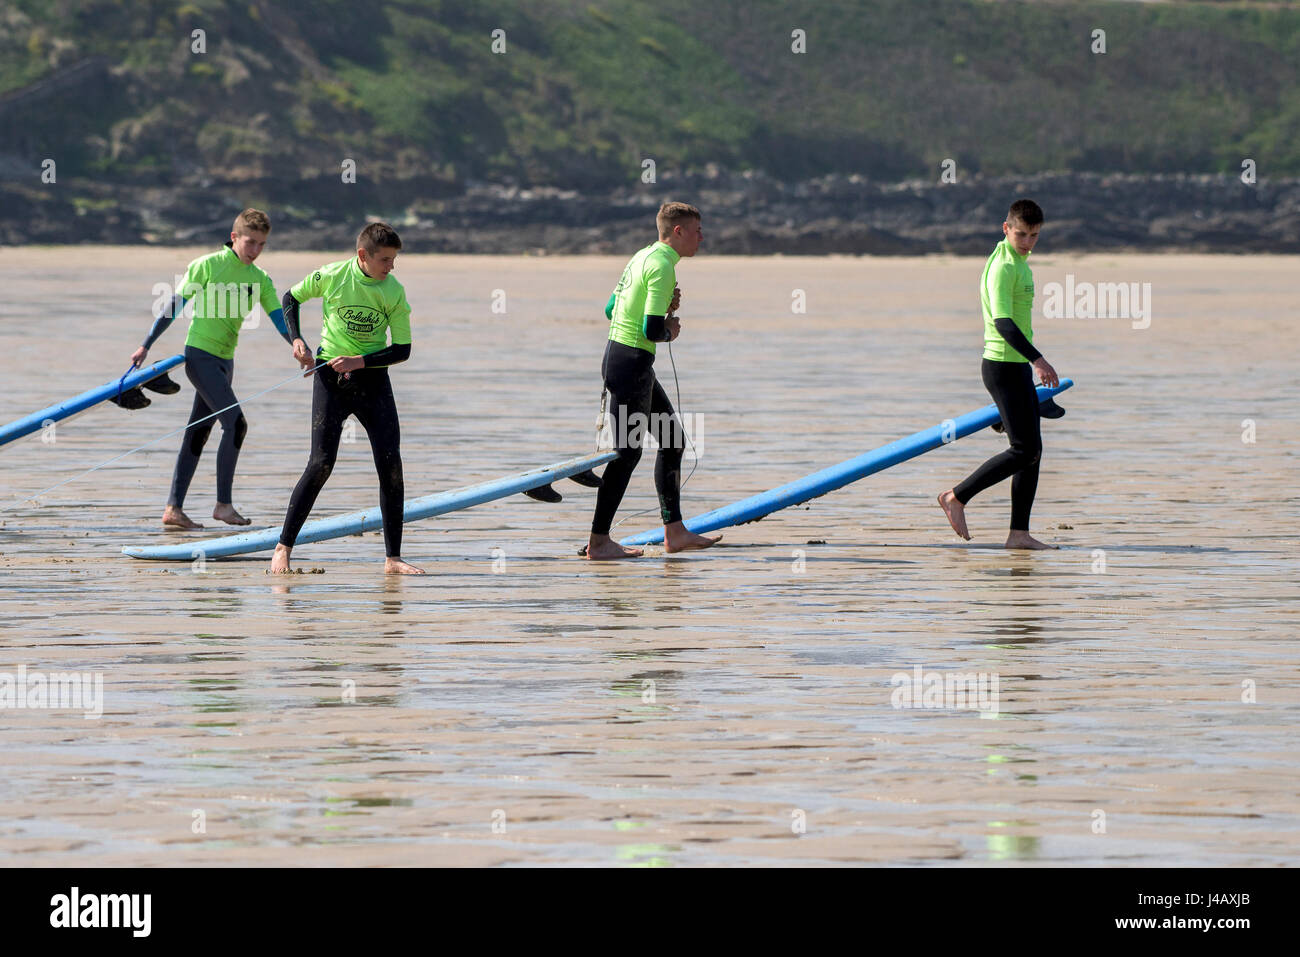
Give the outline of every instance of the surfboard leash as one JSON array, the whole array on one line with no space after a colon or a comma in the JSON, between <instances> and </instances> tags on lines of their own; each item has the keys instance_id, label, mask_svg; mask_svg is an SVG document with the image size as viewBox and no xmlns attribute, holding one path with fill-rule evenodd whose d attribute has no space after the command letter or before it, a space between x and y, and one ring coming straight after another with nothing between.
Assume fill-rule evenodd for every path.
<instances>
[{"instance_id":1,"label":"surfboard leash","mask_svg":"<svg viewBox=\"0 0 1300 957\"><path fill-rule=\"evenodd\" d=\"M72 476L56 484L23 499L15 500L0 507L0 514L15 507L31 502L61 487L170 437L186 431L195 426L218 416L231 409L235 408L269 393L300 378L307 378L328 363L321 362L310 370L297 372L292 376L244 400L239 400L226 407L169 432L141 445Z\"/></svg>"},{"instance_id":2,"label":"surfboard leash","mask_svg":"<svg viewBox=\"0 0 1300 957\"><path fill-rule=\"evenodd\" d=\"M137 368L137 364L133 362L123 374L117 386L116 398L120 399L122 394L125 380L133 370Z\"/></svg>"},{"instance_id":3,"label":"surfboard leash","mask_svg":"<svg viewBox=\"0 0 1300 957\"><path fill-rule=\"evenodd\" d=\"M676 403L674 410L675 414L680 418L681 411L680 384L673 355L671 339L667 343L674 380ZM679 485L679 491L684 488L698 466L699 458L698 452L695 448L688 432L683 425L682 431L693 454L694 459L690 473ZM653 507L626 516L613 524L611 531L630 519L655 511ZM602 390L602 408L601 417L603 422L605 406L605 397L607 390Z\"/></svg>"}]
</instances>

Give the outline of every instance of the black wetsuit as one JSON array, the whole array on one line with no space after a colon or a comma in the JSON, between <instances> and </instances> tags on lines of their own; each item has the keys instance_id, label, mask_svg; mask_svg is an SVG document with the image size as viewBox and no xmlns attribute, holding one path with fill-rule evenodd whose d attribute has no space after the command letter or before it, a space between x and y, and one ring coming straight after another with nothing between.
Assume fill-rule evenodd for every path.
<instances>
[{"instance_id":1,"label":"black wetsuit","mask_svg":"<svg viewBox=\"0 0 1300 957\"><path fill-rule=\"evenodd\" d=\"M343 425L348 416L355 415L368 434L380 486L380 499L386 556L400 558L403 527L404 484L400 447L400 426L387 366L410 358L410 345L398 343L363 357L367 367L348 373L346 378L326 365L316 372L313 387L311 451L308 464L292 493L279 543L292 547L336 461ZM284 298L284 315L292 339L300 338L297 303L288 292Z\"/></svg>"},{"instance_id":2,"label":"black wetsuit","mask_svg":"<svg viewBox=\"0 0 1300 957\"><path fill-rule=\"evenodd\" d=\"M643 349L608 340L602 364L602 376L610 397L609 411L613 419L615 447L620 455L604 469L591 529L593 534L608 535L631 476L642 455L642 442L647 431L653 433L659 445L655 469L655 480L664 524L681 521L680 500L680 471L684 445L684 431L664 390L655 376L653 366L655 355ZM666 333L652 325L651 329L666 338Z\"/></svg>"},{"instance_id":3,"label":"black wetsuit","mask_svg":"<svg viewBox=\"0 0 1300 957\"><path fill-rule=\"evenodd\" d=\"M1032 362L1042 356L1007 316L995 320L996 329L1010 345L1027 358L1030 362L1011 362L983 359L981 369L982 380L998 408L1010 446L1007 450L990 458L953 489L956 499L964 505L978 493L1012 476L1011 496L1012 506L1010 530L1028 532L1030 516L1037 488L1042 447L1040 427L1040 405L1033 379Z\"/></svg>"},{"instance_id":4,"label":"black wetsuit","mask_svg":"<svg viewBox=\"0 0 1300 957\"><path fill-rule=\"evenodd\" d=\"M203 449L216 421L221 423L222 431L216 462L218 503L232 503L233 478L240 450L247 432L247 422L233 390L234 360L222 358L192 346L185 346L184 351L186 375L194 387L195 397L188 422L199 424L189 426L185 431L174 470L168 504L181 510ZM224 410L217 418L207 418L218 410Z\"/></svg>"}]
</instances>

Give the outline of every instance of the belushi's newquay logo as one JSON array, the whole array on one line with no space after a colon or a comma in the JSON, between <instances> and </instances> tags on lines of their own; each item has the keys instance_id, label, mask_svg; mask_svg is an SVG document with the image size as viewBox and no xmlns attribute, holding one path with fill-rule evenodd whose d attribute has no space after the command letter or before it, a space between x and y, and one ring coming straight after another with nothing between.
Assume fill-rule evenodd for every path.
<instances>
[{"instance_id":1,"label":"belushi's newquay logo","mask_svg":"<svg viewBox=\"0 0 1300 957\"><path fill-rule=\"evenodd\" d=\"M368 334L372 332L380 325L384 318L383 314L371 307L356 305L338 307L336 315L345 325L350 334Z\"/></svg>"}]
</instances>

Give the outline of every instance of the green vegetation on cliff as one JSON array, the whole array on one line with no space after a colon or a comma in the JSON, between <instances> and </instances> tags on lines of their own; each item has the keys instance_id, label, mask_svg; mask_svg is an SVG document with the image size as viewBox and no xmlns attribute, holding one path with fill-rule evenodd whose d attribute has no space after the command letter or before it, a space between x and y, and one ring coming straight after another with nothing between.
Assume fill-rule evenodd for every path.
<instances>
[{"instance_id":1,"label":"green vegetation on cliff","mask_svg":"<svg viewBox=\"0 0 1300 957\"><path fill-rule=\"evenodd\" d=\"M434 190L478 179L589 188L635 183L648 156L662 169L684 166L763 170L781 180L856 171L875 179L936 178L943 159L953 158L963 172L1011 174L1041 171L1234 172L1250 156L1263 176L1300 175L1300 9L1276 5L976 2L961 0L790 3L786 0L428 0L363 4L348 0L6 0L0 7L0 118L7 132L0 154L61 157L60 174L136 183L334 178L347 157L370 179L381 172ZM68 68L100 56L105 67L78 86L41 92ZM1105 30L1106 53L1092 53L1095 30ZM806 35L806 53L791 52L795 30ZM192 52L194 30L203 30L205 53ZM504 30L505 52L492 52L495 30Z\"/></svg>"}]
</instances>

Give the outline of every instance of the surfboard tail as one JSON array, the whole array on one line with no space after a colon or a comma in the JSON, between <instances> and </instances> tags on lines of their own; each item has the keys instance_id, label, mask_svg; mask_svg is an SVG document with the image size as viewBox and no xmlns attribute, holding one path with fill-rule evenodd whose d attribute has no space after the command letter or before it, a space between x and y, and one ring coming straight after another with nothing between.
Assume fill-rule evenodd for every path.
<instances>
[{"instance_id":1,"label":"surfboard tail","mask_svg":"<svg viewBox=\"0 0 1300 957\"><path fill-rule=\"evenodd\" d=\"M102 402L118 398L125 399L125 408L144 408L151 401L141 393L127 400L126 395L137 391L139 387L156 379L184 361L183 355L178 354L161 360L59 403L37 411L0 428L0 446L8 443L39 430L48 422L59 422Z\"/></svg>"},{"instance_id":2,"label":"surfboard tail","mask_svg":"<svg viewBox=\"0 0 1300 957\"><path fill-rule=\"evenodd\" d=\"M699 515L684 522L687 529L698 534L759 520L777 511L799 505L995 424L1002 420L995 404L989 405L954 418L779 487ZM621 540L624 547L663 543L663 528L659 527ZM1056 388L1036 387L1040 403L1071 387L1072 379L1062 379Z\"/></svg>"},{"instance_id":3,"label":"surfboard tail","mask_svg":"<svg viewBox=\"0 0 1300 957\"><path fill-rule=\"evenodd\" d=\"M407 501L404 506L403 521L407 523L457 511L541 487L612 461L618 454L611 451L562 461L541 468ZM199 558L213 559L270 550L278 543L282 526L255 531L170 545L124 547L121 552L131 558L162 561L193 561ZM306 523L298 534L294 547L382 528L382 517L379 507Z\"/></svg>"}]
</instances>

